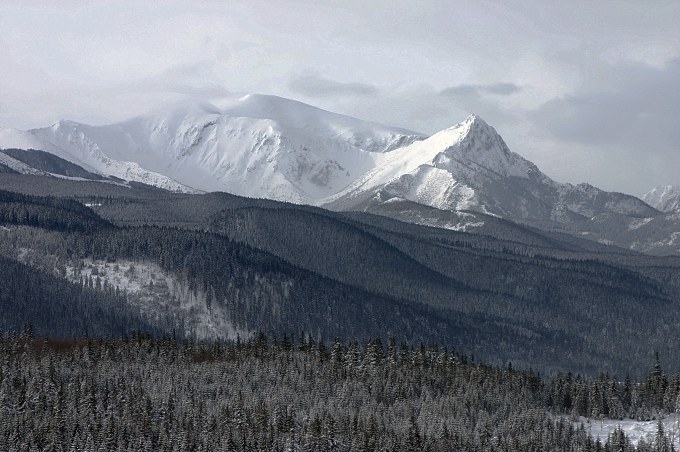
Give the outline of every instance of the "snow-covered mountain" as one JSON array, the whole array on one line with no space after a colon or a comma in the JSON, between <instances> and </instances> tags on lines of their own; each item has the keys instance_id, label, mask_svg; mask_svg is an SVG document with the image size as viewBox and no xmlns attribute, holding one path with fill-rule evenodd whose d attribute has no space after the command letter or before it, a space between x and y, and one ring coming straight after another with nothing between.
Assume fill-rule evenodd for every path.
<instances>
[{"instance_id":1,"label":"snow-covered mountain","mask_svg":"<svg viewBox=\"0 0 680 452\"><path fill-rule=\"evenodd\" d=\"M604 213L613 213L641 217L654 215L659 213L634 196L602 191L588 184L571 185L555 182L543 173L532 163L510 150L497 132L478 116L471 115L464 121L423 140L381 156L374 167L341 193L333 197L327 205L332 208L369 210L377 204L405 200L447 211L458 210L470 210L522 221L539 221L561 223L570 223Z\"/></svg>"},{"instance_id":2,"label":"snow-covered mountain","mask_svg":"<svg viewBox=\"0 0 680 452\"><path fill-rule=\"evenodd\" d=\"M486 221L475 216L452 216L445 213L464 211L496 216L548 230L557 230L640 251L677 250L679 227L674 215L662 217L652 205L668 211L675 207L671 188L657 189L645 197L649 204L633 196L601 190L588 184L571 185L552 180L529 161L510 150L496 130L474 114L462 122L428 137L403 129L389 127L326 111L292 100L266 95L247 95L219 109L208 103L191 103L110 125L94 126L61 120L50 127L25 131L0 128L0 148L42 149L90 171L177 191L223 191L240 195L321 206L334 210L364 210L414 222L466 230L475 228ZM31 173L32 169L6 154L0 164L8 171Z\"/></svg>"},{"instance_id":3,"label":"snow-covered mountain","mask_svg":"<svg viewBox=\"0 0 680 452\"><path fill-rule=\"evenodd\" d=\"M659 210L665 212L671 212L680 210L680 185L664 185L656 187L644 195L642 199L649 204Z\"/></svg>"},{"instance_id":4,"label":"snow-covered mountain","mask_svg":"<svg viewBox=\"0 0 680 452\"><path fill-rule=\"evenodd\" d=\"M508 150L500 137L482 119L472 115L463 122L440 132L426 139L383 156L373 169L369 171L336 197L338 204L359 204L364 200L372 198L382 201L399 198L446 210L460 210L469 209L487 212L492 208L486 201L483 186L505 180L512 176L522 178L537 176L549 182L534 165Z\"/></svg>"},{"instance_id":5,"label":"snow-covered mountain","mask_svg":"<svg viewBox=\"0 0 680 452\"><path fill-rule=\"evenodd\" d=\"M32 149L46 151L75 164L88 171L108 176L113 176L128 181L139 182L172 191L189 193L198 192L194 188L180 183L165 175L148 170L131 159L127 161L113 159L104 153L98 144L92 140L84 133L93 126L84 125L69 121L62 120L47 128L22 131L15 129L0 129L0 149ZM28 169L24 169L17 172L28 174L38 174Z\"/></svg>"},{"instance_id":6,"label":"snow-covered mountain","mask_svg":"<svg viewBox=\"0 0 680 452\"><path fill-rule=\"evenodd\" d=\"M92 126L71 121L60 121L49 127L27 131L0 130L0 147L35 148L51 152L88 170L178 191L223 191L241 195L323 206L341 210L354 209L370 210L369 205L402 199L444 210L471 210L513 219L567 223L606 212L637 216L650 216L657 212L636 198L622 194L608 193L588 185L559 184L543 174L533 163L510 151L498 133L481 118L472 115L464 121L427 138L415 132L388 127L319 109L296 101L268 95L247 95L220 109L208 103L191 103L110 125Z\"/></svg>"},{"instance_id":7,"label":"snow-covered mountain","mask_svg":"<svg viewBox=\"0 0 680 452\"><path fill-rule=\"evenodd\" d=\"M384 126L329 112L298 102L274 96L247 95L221 110L209 104L192 103L111 125L93 126L67 121L59 121L50 127L28 131L23 138L33 147L39 146L88 169L177 191L187 191L191 188L206 191L224 191L241 195L312 204L339 191L375 165L375 156L406 145L425 137L414 132ZM18 138L13 138L12 147L17 147ZM0 138L0 147L8 146Z\"/></svg>"}]
</instances>

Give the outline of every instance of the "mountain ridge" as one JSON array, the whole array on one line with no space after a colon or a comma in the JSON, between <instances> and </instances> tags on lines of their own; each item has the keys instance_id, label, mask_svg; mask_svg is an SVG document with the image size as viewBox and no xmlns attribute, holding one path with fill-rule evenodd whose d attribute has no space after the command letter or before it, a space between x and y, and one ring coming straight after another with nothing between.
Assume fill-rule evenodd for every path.
<instances>
[{"instance_id":1,"label":"mountain ridge","mask_svg":"<svg viewBox=\"0 0 680 452\"><path fill-rule=\"evenodd\" d=\"M397 128L391 128L326 111L299 102L267 95L250 95L241 98L221 110L211 104L190 103L105 126L91 126L70 121L60 121L49 127L24 132L32 139L44 142L47 150L86 168L123 178L151 184L175 191L225 191L252 197L263 197L309 204L341 189L355 177L372 166L374 154L387 152L421 138L421 134Z\"/></svg>"},{"instance_id":2,"label":"mountain ridge","mask_svg":"<svg viewBox=\"0 0 680 452\"><path fill-rule=\"evenodd\" d=\"M671 184L667 185L662 185L654 188L643 196L643 200L659 210L665 212L672 212L680 210L680 184Z\"/></svg>"},{"instance_id":3,"label":"mountain ridge","mask_svg":"<svg viewBox=\"0 0 680 452\"><path fill-rule=\"evenodd\" d=\"M373 205L398 199L411 201L443 210L471 210L521 221L546 221L573 223L578 217L589 218L602 213L620 213L638 216L653 216L660 213L633 196L611 192L605 192L589 184L574 185L556 182L540 171L536 165L510 150L496 130L476 115L471 115L463 122L390 154L372 170L340 194L331 199L327 206L341 210L357 209L367 210Z\"/></svg>"},{"instance_id":4,"label":"mountain ridge","mask_svg":"<svg viewBox=\"0 0 680 452\"><path fill-rule=\"evenodd\" d=\"M333 210L382 211L385 203L412 202L400 217L446 227L449 222L430 217L440 212L473 211L548 230L556 230L639 251L671 248L680 253L675 233L678 221L631 195L604 191L591 185L556 182L519 154L510 150L500 134L476 114L470 115L463 121L428 137L404 129L389 127L327 111L297 101L269 95L250 94L219 107L205 102L190 102L111 125L94 126L63 120L48 127L23 131L0 129L0 147L40 147L91 172L143 183L178 192L222 191L252 198L263 198L319 206ZM662 234L647 230L651 218L662 228Z\"/></svg>"}]
</instances>

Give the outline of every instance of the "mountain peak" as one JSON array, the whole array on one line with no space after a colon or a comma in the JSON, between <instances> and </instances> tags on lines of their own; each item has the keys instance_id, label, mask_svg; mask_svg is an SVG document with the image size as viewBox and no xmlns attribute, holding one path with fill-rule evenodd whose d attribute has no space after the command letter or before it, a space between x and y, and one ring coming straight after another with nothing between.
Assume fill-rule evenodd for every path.
<instances>
[{"instance_id":1,"label":"mountain peak","mask_svg":"<svg viewBox=\"0 0 680 452\"><path fill-rule=\"evenodd\" d=\"M461 124L467 128L469 133L476 133L480 132L497 134L494 128L491 126L479 116L473 113L466 118Z\"/></svg>"},{"instance_id":2,"label":"mountain peak","mask_svg":"<svg viewBox=\"0 0 680 452\"><path fill-rule=\"evenodd\" d=\"M490 129L495 131L490 125L479 116L473 113L469 115L466 119L460 122L455 124L448 128L441 131L440 133L446 131L455 131L462 136L479 131L485 131Z\"/></svg>"},{"instance_id":3,"label":"mountain peak","mask_svg":"<svg viewBox=\"0 0 680 452\"><path fill-rule=\"evenodd\" d=\"M478 178L482 173L491 178L512 176L522 178L529 178L531 173L541 174L533 164L517 154L510 151L503 139L496 130L476 114L471 114L463 121L434 135L425 141L432 143L434 151L439 148L440 152L433 160L436 166L441 168L445 167L450 168L460 178L463 172L470 171L464 178L471 180Z\"/></svg>"},{"instance_id":4,"label":"mountain peak","mask_svg":"<svg viewBox=\"0 0 680 452\"><path fill-rule=\"evenodd\" d=\"M474 113L472 113L462 122L467 123L471 123L480 122L486 124L484 120L480 117Z\"/></svg>"},{"instance_id":5,"label":"mountain peak","mask_svg":"<svg viewBox=\"0 0 680 452\"><path fill-rule=\"evenodd\" d=\"M208 191L227 191L235 194L312 204L339 191L374 166L378 155L386 154L424 138L421 134L370 122L328 111L294 100L271 95L252 94L215 105L194 100L187 100L114 124L96 126L62 121L52 126L17 134L0 133L0 145L7 143L23 148L45 149L90 171L175 189L185 186Z\"/></svg>"},{"instance_id":6,"label":"mountain peak","mask_svg":"<svg viewBox=\"0 0 680 452\"><path fill-rule=\"evenodd\" d=\"M465 143L472 144L475 140L478 144L473 146L477 151L487 151L493 149L499 149L503 150L507 149L500 135L478 115L471 114L463 121L456 124L433 135L425 140L430 143L436 148L443 149L454 147L459 147ZM465 150L471 146L464 146Z\"/></svg>"},{"instance_id":7,"label":"mountain peak","mask_svg":"<svg viewBox=\"0 0 680 452\"><path fill-rule=\"evenodd\" d=\"M77 123L76 122L71 120L62 119L57 121L50 126L54 130L67 128L71 128L77 125Z\"/></svg>"},{"instance_id":8,"label":"mountain peak","mask_svg":"<svg viewBox=\"0 0 680 452\"><path fill-rule=\"evenodd\" d=\"M316 110L321 110L316 107L311 106L295 100L281 97L280 96L256 93L250 93L239 98L231 105L235 108L251 108L259 111L266 110L281 110L312 108Z\"/></svg>"}]
</instances>

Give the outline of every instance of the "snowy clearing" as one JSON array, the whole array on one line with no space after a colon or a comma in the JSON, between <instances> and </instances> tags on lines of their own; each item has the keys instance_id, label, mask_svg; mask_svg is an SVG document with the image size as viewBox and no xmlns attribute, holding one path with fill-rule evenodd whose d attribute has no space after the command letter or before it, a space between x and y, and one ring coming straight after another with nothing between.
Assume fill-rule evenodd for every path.
<instances>
[{"instance_id":1,"label":"snowy clearing","mask_svg":"<svg viewBox=\"0 0 680 452\"><path fill-rule=\"evenodd\" d=\"M608 436L620 427L633 444L637 445L642 438L649 443L654 440L658 429L658 420L646 421L640 421L631 419L617 420L608 419L602 420L583 418L575 425L579 428L582 423L592 437L599 439L602 443L606 442ZM676 449L680 448L680 415L675 413L668 416L662 420L664 430Z\"/></svg>"}]
</instances>

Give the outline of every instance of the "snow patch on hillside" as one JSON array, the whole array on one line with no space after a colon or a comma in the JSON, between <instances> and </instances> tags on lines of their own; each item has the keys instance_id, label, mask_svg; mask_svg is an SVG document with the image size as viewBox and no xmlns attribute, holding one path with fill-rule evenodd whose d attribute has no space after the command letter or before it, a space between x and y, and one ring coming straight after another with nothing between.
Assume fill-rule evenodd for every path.
<instances>
[{"instance_id":1,"label":"snow patch on hillside","mask_svg":"<svg viewBox=\"0 0 680 452\"><path fill-rule=\"evenodd\" d=\"M654 441L658 428L658 420L648 421L639 421L630 419L616 420L606 419L601 421L592 419L580 418L580 421L574 425L578 428L582 423L587 431L594 439L599 439L604 444L609 436L618 428L620 427L636 447L641 439L650 444ZM661 421L663 425L664 431L669 437L676 450L680 449L680 415L675 413L668 416Z\"/></svg>"},{"instance_id":2,"label":"snow patch on hillside","mask_svg":"<svg viewBox=\"0 0 680 452\"><path fill-rule=\"evenodd\" d=\"M413 210L407 210L400 212L399 218L415 224L445 229L462 232L471 232L484 226L485 222L477 219L476 215L465 212L456 212L454 219L450 218L444 219L437 216L432 216L422 215L418 212ZM387 202L399 202L396 198Z\"/></svg>"},{"instance_id":3,"label":"snow patch on hillside","mask_svg":"<svg viewBox=\"0 0 680 452\"><path fill-rule=\"evenodd\" d=\"M654 219L652 218L642 218L638 219L633 219L630 224L629 226L629 230L635 230L640 228L648 223Z\"/></svg>"},{"instance_id":4,"label":"snow patch on hillside","mask_svg":"<svg viewBox=\"0 0 680 452\"><path fill-rule=\"evenodd\" d=\"M218 301L208 304L205 292L200 290L192 291L187 284L154 263L123 260L108 262L100 260L84 259L79 266L66 266L66 278L72 282L82 284L91 281L94 288L104 290L111 288L127 295L128 302L138 308L142 314L153 321L163 321L168 318L176 320L188 336L204 339L235 339L238 335L248 338L252 333L235 326Z\"/></svg>"}]
</instances>

